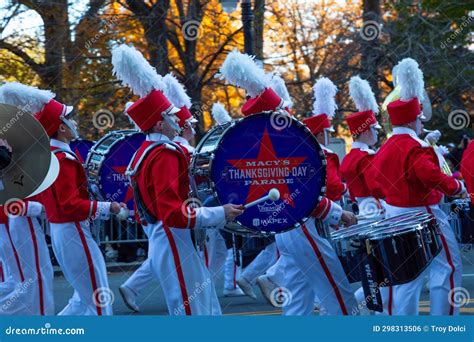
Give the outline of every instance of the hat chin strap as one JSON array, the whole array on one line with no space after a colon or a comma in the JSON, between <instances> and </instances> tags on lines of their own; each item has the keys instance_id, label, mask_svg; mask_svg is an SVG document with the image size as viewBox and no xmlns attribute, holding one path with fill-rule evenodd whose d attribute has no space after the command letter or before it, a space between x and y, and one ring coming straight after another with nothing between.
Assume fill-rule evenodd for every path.
<instances>
[{"instance_id":1,"label":"hat chin strap","mask_svg":"<svg viewBox=\"0 0 474 342\"><path fill-rule=\"evenodd\" d=\"M164 120L178 133L182 130L181 129L179 125L173 118L174 115L165 115L167 114L163 115Z\"/></svg>"},{"instance_id":2,"label":"hat chin strap","mask_svg":"<svg viewBox=\"0 0 474 342\"><path fill-rule=\"evenodd\" d=\"M79 138L79 134L76 127L75 126L70 120L64 117L63 116L62 121L71 131L74 137L72 138L75 139Z\"/></svg>"}]
</instances>

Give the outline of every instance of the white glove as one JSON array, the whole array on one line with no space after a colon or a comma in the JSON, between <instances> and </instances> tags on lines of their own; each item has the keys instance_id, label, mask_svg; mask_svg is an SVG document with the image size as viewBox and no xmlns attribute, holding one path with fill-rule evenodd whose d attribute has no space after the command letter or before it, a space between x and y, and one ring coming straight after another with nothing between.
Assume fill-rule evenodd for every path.
<instances>
[{"instance_id":1,"label":"white glove","mask_svg":"<svg viewBox=\"0 0 474 342\"><path fill-rule=\"evenodd\" d=\"M431 144L436 144L439 140L441 137L441 132L438 130L436 130L428 134L427 135L425 138L426 141Z\"/></svg>"},{"instance_id":2,"label":"white glove","mask_svg":"<svg viewBox=\"0 0 474 342\"><path fill-rule=\"evenodd\" d=\"M437 151L435 152L441 155L444 156L450 153L449 152L449 151L447 147L443 145L439 145L441 146L437 146L435 150Z\"/></svg>"}]
</instances>

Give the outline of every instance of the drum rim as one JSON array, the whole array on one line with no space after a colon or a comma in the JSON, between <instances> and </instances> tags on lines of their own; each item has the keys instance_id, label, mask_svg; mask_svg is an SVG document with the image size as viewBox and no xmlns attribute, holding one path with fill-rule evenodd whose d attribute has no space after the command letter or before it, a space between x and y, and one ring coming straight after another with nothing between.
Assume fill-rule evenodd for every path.
<instances>
[{"instance_id":1,"label":"drum rim","mask_svg":"<svg viewBox=\"0 0 474 342\"><path fill-rule=\"evenodd\" d=\"M414 225L410 224L407 223L406 225L390 227L387 231L380 231L374 232L374 233L367 236L367 238L371 241L378 241L387 238L399 236L404 233L409 232L420 232L426 229L426 227L418 223ZM392 234L388 234L390 232L394 232ZM394 229L398 229L394 231L393 231Z\"/></svg>"},{"instance_id":2,"label":"drum rim","mask_svg":"<svg viewBox=\"0 0 474 342\"><path fill-rule=\"evenodd\" d=\"M101 156L100 162L93 164L98 166L96 171L99 179L100 177L100 173L103 167L103 163L106 155L104 153L100 153L94 150L106 140L115 135L128 136L123 133L140 134L145 134L139 130L131 129L125 129L121 130L111 131L107 133L102 137L98 140L94 144L89 151L87 158L85 162L85 167L88 183L96 185L98 189L102 192L103 187L101 182L91 176L90 168L89 165L92 164L91 159L93 154ZM115 139L112 144L108 146L108 149L104 152L107 153L121 140ZM91 195L97 200L97 196L94 191L91 191ZM102 193L100 195L105 198Z\"/></svg>"},{"instance_id":3,"label":"drum rim","mask_svg":"<svg viewBox=\"0 0 474 342\"><path fill-rule=\"evenodd\" d=\"M205 134L210 137L212 131L213 132L219 129L223 129L220 136L215 142L215 146L219 146L223 138L227 132L237 126L241 122L248 118L260 115L270 116L277 112L281 115L287 115L293 123L305 130L314 141L316 143L323 167L323 179L321 189L314 208L294 225L288 228L277 232L271 231L264 231L252 230L242 224L236 220L231 221L250 233L257 234L260 236L271 236L293 230L301 227L306 222L322 200L326 193L327 183L327 161L324 152L313 133L307 128L305 124L292 115L286 114L284 111L279 110L275 111L265 111L253 114L249 116L239 118L223 125L215 126ZM206 140L203 138L196 147L190 163L190 170L194 166L195 156L199 154L199 151ZM193 192L197 194L197 189L193 176L190 183ZM208 169L210 174L212 174L212 170L214 158L210 158ZM222 205L215 190L212 195L220 205ZM216 148L210 154L215 155ZM212 185L214 182L209 178ZM238 234L240 233L232 232Z\"/></svg>"}]
</instances>

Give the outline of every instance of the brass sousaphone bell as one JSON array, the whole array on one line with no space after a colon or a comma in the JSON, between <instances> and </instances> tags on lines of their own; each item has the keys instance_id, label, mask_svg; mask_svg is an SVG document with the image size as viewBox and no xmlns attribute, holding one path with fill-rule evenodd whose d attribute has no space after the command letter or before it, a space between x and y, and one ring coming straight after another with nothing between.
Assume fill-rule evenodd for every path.
<instances>
[{"instance_id":1,"label":"brass sousaphone bell","mask_svg":"<svg viewBox=\"0 0 474 342\"><path fill-rule=\"evenodd\" d=\"M0 104L0 139L5 139L12 148L12 155L11 162L4 169L0 170L0 206L10 201L26 198L37 194L51 186L57 177L59 172L59 163L55 155L51 152L49 138L42 126L33 116L26 111L6 104Z\"/></svg>"}]
</instances>

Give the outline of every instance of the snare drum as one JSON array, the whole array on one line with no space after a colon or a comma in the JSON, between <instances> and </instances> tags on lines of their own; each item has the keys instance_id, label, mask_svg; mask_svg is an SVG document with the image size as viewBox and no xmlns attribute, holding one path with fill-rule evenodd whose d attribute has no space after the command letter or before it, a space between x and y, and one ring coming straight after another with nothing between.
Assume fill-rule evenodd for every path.
<instances>
[{"instance_id":1,"label":"snare drum","mask_svg":"<svg viewBox=\"0 0 474 342\"><path fill-rule=\"evenodd\" d=\"M76 155L79 159L82 164L84 164L87 159L88 154L90 150L94 144L94 142L92 141L80 138L78 138L72 141L69 143L71 149Z\"/></svg>"},{"instance_id":2,"label":"snare drum","mask_svg":"<svg viewBox=\"0 0 474 342\"><path fill-rule=\"evenodd\" d=\"M279 112L266 112L252 115L223 126L217 126L209 131L196 148L190 166L192 194L204 202L209 202L209 198L213 198L220 204L230 203L245 204L267 195L270 189L275 188L280 191L280 199L276 201L269 200L249 208L233 222L227 225L225 229L233 233L244 235L270 235L286 231L298 227L308 219L318 204L325 189L326 172L324 155L316 139L306 127L295 118Z\"/></svg>"},{"instance_id":3,"label":"snare drum","mask_svg":"<svg viewBox=\"0 0 474 342\"><path fill-rule=\"evenodd\" d=\"M108 133L93 146L90 151L86 163L86 170L92 195L98 200L124 202L131 211L130 215L133 216L134 201L133 196L133 192L129 184L128 178L125 174L128 165L135 152L137 151L145 139L145 135L135 130L121 130Z\"/></svg>"},{"instance_id":4,"label":"snare drum","mask_svg":"<svg viewBox=\"0 0 474 342\"><path fill-rule=\"evenodd\" d=\"M347 277L350 283L353 283L361 281L361 276L360 267L365 264L365 260L367 257L366 250L364 244L364 239L370 232L373 226L369 225L356 225L346 229L333 232L331 236L332 243Z\"/></svg>"},{"instance_id":5,"label":"snare drum","mask_svg":"<svg viewBox=\"0 0 474 342\"><path fill-rule=\"evenodd\" d=\"M422 273L441 250L442 246L439 234L439 229L435 218L428 214L414 216L411 220L406 219L401 222L391 225L379 227L375 227L367 237L366 242L367 253L370 255L374 263L376 278L379 283L384 283L388 280L390 285L398 285L406 283L413 280Z\"/></svg>"}]
</instances>

